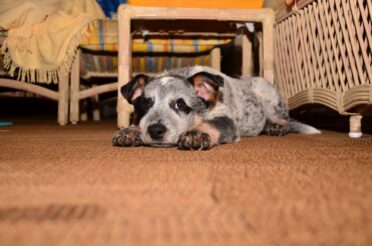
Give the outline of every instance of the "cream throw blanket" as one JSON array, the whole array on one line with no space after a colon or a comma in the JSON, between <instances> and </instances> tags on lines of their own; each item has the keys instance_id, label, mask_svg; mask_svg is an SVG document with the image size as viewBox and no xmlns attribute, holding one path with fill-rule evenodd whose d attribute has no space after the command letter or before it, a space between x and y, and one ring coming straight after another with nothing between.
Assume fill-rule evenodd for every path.
<instances>
[{"instance_id":1,"label":"cream throw blanket","mask_svg":"<svg viewBox=\"0 0 372 246\"><path fill-rule=\"evenodd\" d=\"M97 18L104 18L104 13L98 4L93 0L0 0L0 28L8 31L8 36L5 40L2 46L2 51L4 55L4 62L5 68L9 70L9 75L13 77L18 69L18 80L31 82L52 83L57 83L59 78L63 76L67 76L70 70L80 39L85 32L87 25L93 20Z\"/></svg>"}]
</instances>

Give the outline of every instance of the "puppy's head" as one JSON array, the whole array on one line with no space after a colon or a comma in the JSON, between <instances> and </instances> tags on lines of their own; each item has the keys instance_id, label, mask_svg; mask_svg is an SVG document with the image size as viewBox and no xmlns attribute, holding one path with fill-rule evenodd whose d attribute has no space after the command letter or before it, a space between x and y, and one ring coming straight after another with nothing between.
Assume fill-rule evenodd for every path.
<instances>
[{"instance_id":1,"label":"puppy's head","mask_svg":"<svg viewBox=\"0 0 372 246\"><path fill-rule=\"evenodd\" d=\"M223 86L223 77L205 72L200 72L188 77L175 74L165 74L158 77L152 78L142 74L136 76L127 84L121 88L121 92L128 102L134 106L135 111L134 124L139 125L142 134L141 137L144 143L153 146L171 146L176 145L180 134L195 127L196 119L204 118L209 108L213 106L216 100L219 87Z\"/></svg>"}]
</instances>

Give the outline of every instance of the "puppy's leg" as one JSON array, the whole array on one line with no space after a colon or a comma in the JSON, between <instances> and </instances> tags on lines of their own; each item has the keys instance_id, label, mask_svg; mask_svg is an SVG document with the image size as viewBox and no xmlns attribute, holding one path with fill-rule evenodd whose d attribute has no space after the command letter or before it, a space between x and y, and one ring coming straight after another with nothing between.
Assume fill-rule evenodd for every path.
<instances>
[{"instance_id":1,"label":"puppy's leg","mask_svg":"<svg viewBox=\"0 0 372 246\"><path fill-rule=\"evenodd\" d=\"M288 123L289 119L289 113L288 108L286 104L281 97L278 101L279 102L275 105L271 104L273 105L267 104L266 107L267 118L263 131L263 133L271 136L281 136L287 134L289 131L289 127Z\"/></svg>"},{"instance_id":2,"label":"puppy's leg","mask_svg":"<svg viewBox=\"0 0 372 246\"><path fill-rule=\"evenodd\" d=\"M271 136L282 136L288 133L289 132L289 128L288 124L282 125L277 124L272 122L269 120L267 120L264 127L263 132L265 134Z\"/></svg>"},{"instance_id":3,"label":"puppy's leg","mask_svg":"<svg viewBox=\"0 0 372 246\"><path fill-rule=\"evenodd\" d=\"M141 131L139 127L137 126L133 126L126 128L122 128L117 131L114 133L112 142L113 146L126 147L135 147L143 145L143 141L141 139Z\"/></svg>"},{"instance_id":4,"label":"puppy's leg","mask_svg":"<svg viewBox=\"0 0 372 246\"><path fill-rule=\"evenodd\" d=\"M216 145L233 142L239 139L235 123L231 119L226 116L222 116L220 117L216 117L210 120L206 120L196 119L196 123L194 128L181 134L179 139L178 144L179 149L188 150L205 150L210 148Z\"/></svg>"}]
</instances>

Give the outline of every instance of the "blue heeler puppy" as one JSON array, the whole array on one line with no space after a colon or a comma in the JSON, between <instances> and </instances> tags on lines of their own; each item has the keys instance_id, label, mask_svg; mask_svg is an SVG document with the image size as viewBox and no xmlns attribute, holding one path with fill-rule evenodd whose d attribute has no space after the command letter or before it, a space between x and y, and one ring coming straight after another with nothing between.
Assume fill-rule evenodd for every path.
<instances>
[{"instance_id":1,"label":"blue heeler puppy","mask_svg":"<svg viewBox=\"0 0 372 246\"><path fill-rule=\"evenodd\" d=\"M240 137L264 134L275 136L280 136L290 132L308 134L317 134L321 132L315 128L293 120L289 116L288 109L286 104L272 85L262 78L233 78L208 67L196 66L166 71L153 78L142 74L136 76L127 84L121 88L121 93L134 108L134 117L132 126L118 130L113 137L113 145L127 147L144 145L165 147L174 146L184 150L205 150L217 145L235 142L239 141Z\"/></svg>"}]
</instances>

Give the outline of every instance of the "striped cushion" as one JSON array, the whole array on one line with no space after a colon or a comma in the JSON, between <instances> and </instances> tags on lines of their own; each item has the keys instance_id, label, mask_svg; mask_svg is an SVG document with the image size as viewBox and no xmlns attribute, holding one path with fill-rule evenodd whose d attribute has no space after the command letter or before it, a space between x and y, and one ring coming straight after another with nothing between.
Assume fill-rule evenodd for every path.
<instances>
[{"instance_id":1,"label":"striped cushion","mask_svg":"<svg viewBox=\"0 0 372 246\"><path fill-rule=\"evenodd\" d=\"M158 73L167 69L187 66L200 65L210 65L211 62L210 55L194 56L137 56L132 56L132 71L136 73L137 72ZM81 54L80 65L80 76L86 79L93 77L99 72L102 76L117 76L118 66L118 59L116 53L111 52L104 54L94 54L87 52L83 51Z\"/></svg>"},{"instance_id":2,"label":"striped cushion","mask_svg":"<svg viewBox=\"0 0 372 246\"><path fill-rule=\"evenodd\" d=\"M217 45L222 45L231 42L231 38L221 38L217 39L150 39L146 40L142 39L134 39L132 50L134 52L161 52L184 53L189 53L202 52L210 50ZM98 20L88 27L88 34L82 40L80 46L86 49L104 51L118 51L118 24L116 20Z\"/></svg>"}]
</instances>

